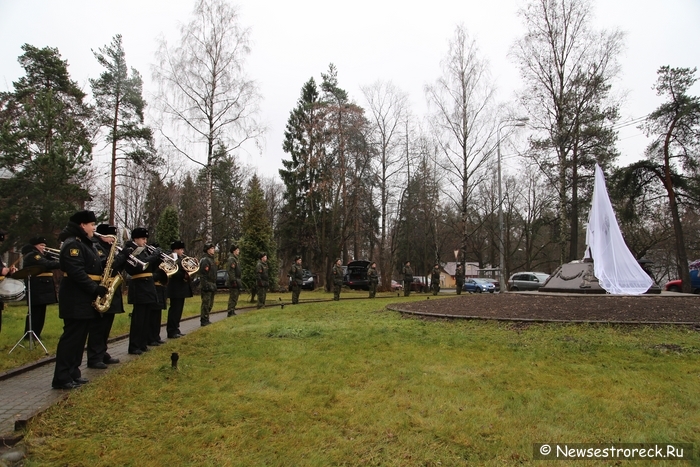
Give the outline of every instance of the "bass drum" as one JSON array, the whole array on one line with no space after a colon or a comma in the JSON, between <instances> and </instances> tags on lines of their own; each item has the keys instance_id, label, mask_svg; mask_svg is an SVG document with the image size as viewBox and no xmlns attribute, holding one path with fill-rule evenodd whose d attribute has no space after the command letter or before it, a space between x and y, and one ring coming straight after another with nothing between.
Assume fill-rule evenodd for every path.
<instances>
[{"instance_id":1,"label":"bass drum","mask_svg":"<svg viewBox=\"0 0 700 467\"><path fill-rule=\"evenodd\" d=\"M6 277L4 280L0 281L0 301L18 301L23 299L25 295L25 287L24 282L14 279Z\"/></svg>"}]
</instances>

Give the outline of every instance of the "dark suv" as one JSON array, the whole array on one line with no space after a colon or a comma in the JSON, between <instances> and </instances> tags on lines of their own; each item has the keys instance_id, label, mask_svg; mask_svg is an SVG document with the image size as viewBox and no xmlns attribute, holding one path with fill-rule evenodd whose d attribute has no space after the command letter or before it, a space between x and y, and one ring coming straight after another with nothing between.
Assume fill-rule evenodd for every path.
<instances>
[{"instance_id":1,"label":"dark suv","mask_svg":"<svg viewBox=\"0 0 700 467\"><path fill-rule=\"evenodd\" d=\"M347 272L344 279L344 285L352 289L358 289L369 290L369 283L367 273L368 268L371 263L365 260L356 260L348 263L347 268Z\"/></svg>"},{"instance_id":2,"label":"dark suv","mask_svg":"<svg viewBox=\"0 0 700 467\"><path fill-rule=\"evenodd\" d=\"M313 273L307 269L303 269L303 282L301 288L308 290L314 290L318 285L318 275Z\"/></svg>"}]
</instances>

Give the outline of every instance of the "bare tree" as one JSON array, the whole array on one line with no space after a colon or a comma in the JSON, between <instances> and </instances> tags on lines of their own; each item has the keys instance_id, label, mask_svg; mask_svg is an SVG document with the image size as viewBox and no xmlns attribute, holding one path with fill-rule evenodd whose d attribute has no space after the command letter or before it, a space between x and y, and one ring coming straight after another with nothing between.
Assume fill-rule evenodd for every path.
<instances>
[{"instance_id":1,"label":"bare tree","mask_svg":"<svg viewBox=\"0 0 700 467\"><path fill-rule=\"evenodd\" d=\"M617 117L617 105L609 101L610 84L619 68L616 58L622 48L623 36L619 31L593 31L590 24L591 12L589 0L530 0L520 13L527 30L526 35L515 44L512 54L516 59L526 86L520 99L530 118L530 127L541 134L532 138L533 154L559 196L559 237L561 261L572 260L578 256L579 194L580 187L590 183L595 163L604 166L617 156L614 147L616 134L611 128ZM566 251L567 241L571 242L569 252ZM584 168L589 174L584 177Z\"/></svg>"},{"instance_id":2,"label":"bare tree","mask_svg":"<svg viewBox=\"0 0 700 467\"><path fill-rule=\"evenodd\" d=\"M382 273L382 288L386 289L390 286L391 276L391 258L387 255L389 251L388 242L388 220L391 191L391 185L394 179L404 168L403 139L404 141L403 129L408 115L408 101L407 94L401 91L391 82L376 81L373 85L360 87L368 104L371 115L369 119L372 124L371 143L378 154L376 172L380 198L381 220L378 260Z\"/></svg>"},{"instance_id":3,"label":"bare tree","mask_svg":"<svg viewBox=\"0 0 700 467\"><path fill-rule=\"evenodd\" d=\"M452 188L447 194L460 209L462 217L462 259L466 255L468 231L468 208L475 189L487 174L483 169L491 153L488 148L493 146L492 138L495 131L491 109L493 90L490 85L486 61L479 57L476 42L469 39L464 26L458 26L449 45L449 51L442 63L443 75L435 84L426 86L425 91L430 105L435 108L431 121L432 127L438 143L441 155L438 162L447 175L447 179Z\"/></svg>"},{"instance_id":4,"label":"bare tree","mask_svg":"<svg viewBox=\"0 0 700 467\"><path fill-rule=\"evenodd\" d=\"M244 68L245 58L249 52L249 29L241 27L238 9L224 0L199 0L195 7L192 20L181 27L179 45L171 47L162 38L157 54L157 64L153 70L154 79L159 83L158 103L167 122L172 125L172 130L161 129L161 133L180 154L203 167L207 173L206 216L205 238L207 242L212 240L212 178L211 169L214 162L215 144L220 141L230 151L238 150L245 142L256 139L263 131L256 120L260 97L255 83L246 76ZM203 163L192 153L196 144L203 141L206 146L206 159Z\"/></svg>"}]
</instances>

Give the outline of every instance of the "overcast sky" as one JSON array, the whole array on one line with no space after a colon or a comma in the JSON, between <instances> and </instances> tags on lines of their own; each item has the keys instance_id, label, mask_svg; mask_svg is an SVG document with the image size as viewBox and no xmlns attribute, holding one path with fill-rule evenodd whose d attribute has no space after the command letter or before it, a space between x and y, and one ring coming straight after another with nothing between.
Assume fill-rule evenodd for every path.
<instances>
[{"instance_id":1,"label":"overcast sky","mask_svg":"<svg viewBox=\"0 0 700 467\"><path fill-rule=\"evenodd\" d=\"M516 12L525 3L521 0L433 0L426 2L359 0L350 3L313 0L241 0L234 3L240 7L243 24L252 30L252 49L247 68L250 77L257 81L263 98L261 118L268 128L262 153L254 152L242 155L243 162L257 167L262 174L275 176L285 155L281 148L286 121L299 96L302 85L312 76L318 81L331 62L337 66L340 86L360 105L365 105L359 87L380 80L391 81L410 96L413 113L422 117L426 110L423 87L440 77L440 64L457 24L463 23L490 63L500 102L512 101L521 84L518 71L507 55L514 41L524 33ZM144 96L150 101L155 90L150 78L157 37L163 34L171 43L177 40L179 25L189 21L194 2L187 0L0 0L0 90L11 90L12 82L24 74L17 61L22 44L56 47L68 62L70 75L89 93L88 78L96 78L102 70L91 52L110 43L114 34L122 34L127 63L144 75ZM594 2L595 26L601 28L618 28L626 33L624 54L620 57L622 72L613 92L626 95L622 121L643 117L660 103L651 88L659 66L696 67L700 62L700 0L599 0ZM627 163L639 158L647 142L637 127L631 126L620 130L621 163ZM700 94L700 86L695 85L694 94Z\"/></svg>"}]
</instances>

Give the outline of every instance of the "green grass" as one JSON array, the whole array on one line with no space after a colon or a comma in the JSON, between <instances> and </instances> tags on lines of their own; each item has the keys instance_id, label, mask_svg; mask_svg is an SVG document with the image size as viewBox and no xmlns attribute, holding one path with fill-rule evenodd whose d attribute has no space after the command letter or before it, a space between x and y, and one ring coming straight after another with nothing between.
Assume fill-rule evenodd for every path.
<instances>
[{"instance_id":1,"label":"green grass","mask_svg":"<svg viewBox=\"0 0 700 467\"><path fill-rule=\"evenodd\" d=\"M12 353L8 354L23 335L27 308L26 302L11 302L5 304L5 309L2 314L2 330L0 334L0 363L0 373L31 363L46 357L43 348L36 343L36 348L29 350L28 341L23 348L18 346ZM55 354L56 347L63 330L63 322L58 316L58 305L49 305L47 309L45 325L42 333L41 340L51 356ZM125 296L125 313L116 315L111 334L111 338L129 333L129 314L133 307L127 304ZM198 316L200 312L201 300L200 295L186 299L183 317ZM327 299L332 298L332 294L318 290L313 292L303 291L301 295L301 300ZM228 302L228 292L224 291L217 294L215 300L213 311L225 310ZM269 303L278 303L280 298L286 303L291 302L291 293L285 294L268 294L267 299ZM238 307L250 306L250 294L242 294L239 300ZM361 297L366 296L366 292L358 292L344 291L341 297ZM164 324L167 319L167 310L163 310L162 318ZM383 294L387 296L394 294Z\"/></svg>"},{"instance_id":2,"label":"green grass","mask_svg":"<svg viewBox=\"0 0 700 467\"><path fill-rule=\"evenodd\" d=\"M121 366L83 388L33 422L27 434L28 466L59 465L325 466L332 465L531 465L533 442L694 442L700 438L700 338L697 332L681 327L627 327L572 325L535 325L524 327L492 322L432 321L405 318L382 309L388 303L407 300L394 297L269 308L219 322ZM180 353L179 371L170 369L170 352ZM577 461L557 465L606 465Z\"/></svg>"}]
</instances>

